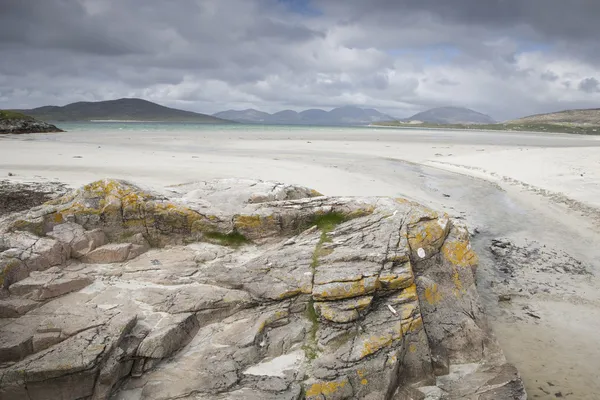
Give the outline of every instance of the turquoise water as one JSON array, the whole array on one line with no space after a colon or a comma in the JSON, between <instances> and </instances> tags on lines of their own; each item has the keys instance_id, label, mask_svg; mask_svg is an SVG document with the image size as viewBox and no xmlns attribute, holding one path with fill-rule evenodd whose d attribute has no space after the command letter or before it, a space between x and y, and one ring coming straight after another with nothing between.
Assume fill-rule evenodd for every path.
<instances>
[{"instance_id":1,"label":"turquoise water","mask_svg":"<svg viewBox=\"0 0 600 400\"><path fill-rule=\"evenodd\" d=\"M252 131L260 132L269 131L316 131L321 130L330 132L338 130L343 131L352 130L373 129L373 127L363 126L324 126L302 125L269 125L247 124L208 124L186 123L144 122L51 122L56 126L66 131L113 131L118 130L123 131L146 132L185 131L222 131L229 132Z\"/></svg>"}]
</instances>

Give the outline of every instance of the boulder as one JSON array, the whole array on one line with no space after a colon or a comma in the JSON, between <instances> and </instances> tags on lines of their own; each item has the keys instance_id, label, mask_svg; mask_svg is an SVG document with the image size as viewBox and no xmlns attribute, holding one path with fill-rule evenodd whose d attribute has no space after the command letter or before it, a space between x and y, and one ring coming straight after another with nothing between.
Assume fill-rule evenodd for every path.
<instances>
[{"instance_id":1,"label":"boulder","mask_svg":"<svg viewBox=\"0 0 600 400\"><path fill-rule=\"evenodd\" d=\"M448 216L402 199L374 198L328 198L305 188L271 183L230 180L181 185L157 193L122 181L104 180L87 185L37 209L11 215L0 238L3 289L0 308L0 399L247 399L454 399L527 399L518 371L507 363L482 310L474 277L477 263L466 228Z\"/></svg>"}]
</instances>

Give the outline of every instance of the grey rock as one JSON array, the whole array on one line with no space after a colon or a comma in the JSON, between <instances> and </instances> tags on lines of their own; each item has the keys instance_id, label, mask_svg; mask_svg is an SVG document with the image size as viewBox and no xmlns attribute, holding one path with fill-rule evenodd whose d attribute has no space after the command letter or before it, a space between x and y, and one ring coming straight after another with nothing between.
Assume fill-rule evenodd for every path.
<instances>
[{"instance_id":1,"label":"grey rock","mask_svg":"<svg viewBox=\"0 0 600 400\"><path fill-rule=\"evenodd\" d=\"M62 130L51 124L41 121L35 120L31 118L24 118L20 119L0 119L0 134L15 134L38 133L59 132L63 132Z\"/></svg>"},{"instance_id":2,"label":"grey rock","mask_svg":"<svg viewBox=\"0 0 600 400\"><path fill-rule=\"evenodd\" d=\"M112 244L108 244L91 251L81 258L82 261L87 263L102 264L123 262L129 259L130 254L133 245L129 243L116 243Z\"/></svg>"},{"instance_id":3,"label":"grey rock","mask_svg":"<svg viewBox=\"0 0 600 400\"><path fill-rule=\"evenodd\" d=\"M53 272L48 271L44 272L32 272L29 277L13 284L9 289L11 294L15 296L19 296L37 301L41 301L60 296L75 291L79 290L91 283L92 279L86 276L70 273Z\"/></svg>"},{"instance_id":4,"label":"grey rock","mask_svg":"<svg viewBox=\"0 0 600 400\"><path fill-rule=\"evenodd\" d=\"M0 299L0 318L15 318L25 314L29 311L39 306L41 303L27 299L15 297L8 297L10 298Z\"/></svg>"},{"instance_id":5,"label":"grey rock","mask_svg":"<svg viewBox=\"0 0 600 400\"><path fill-rule=\"evenodd\" d=\"M162 320L156 325L151 333L142 341L137 350L137 355L141 357L162 359L169 356L192 340L199 328L198 320L194 314L179 314Z\"/></svg>"},{"instance_id":6,"label":"grey rock","mask_svg":"<svg viewBox=\"0 0 600 400\"><path fill-rule=\"evenodd\" d=\"M474 278L477 262L465 228L447 216L402 199L372 198L331 198L317 195L309 189L273 183L231 180L206 182L172 187L160 193L142 189L124 181L97 181L37 209L8 216L0 238L0 263L3 289L0 298L0 399L173 399L312 399L526 399L517 369L507 363L482 310ZM31 232L48 233L43 238Z\"/></svg>"},{"instance_id":7,"label":"grey rock","mask_svg":"<svg viewBox=\"0 0 600 400\"><path fill-rule=\"evenodd\" d=\"M106 240L104 233L99 228L91 231L85 231L82 226L74 223L66 223L54 226L52 231L47 234L47 236L52 237L61 242L69 246L71 250L71 257L76 258L81 258L93 250L105 244Z\"/></svg>"}]
</instances>

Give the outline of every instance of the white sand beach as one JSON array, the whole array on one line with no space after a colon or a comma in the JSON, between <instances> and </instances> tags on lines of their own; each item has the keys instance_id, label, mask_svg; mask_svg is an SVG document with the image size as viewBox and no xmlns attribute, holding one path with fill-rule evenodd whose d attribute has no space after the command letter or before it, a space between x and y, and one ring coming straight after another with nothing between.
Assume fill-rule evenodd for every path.
<instances>
[{"instance_id":1,"label":"white sand beach","mask_svg":"<svg viewBox=\"0 0 600 400\"><path fill-rule=\"evenodd\" d=\"M600 322L600 137L513 132L443 131L409 129L291 128L227 128L192 130L128 130L104 129L100 126L93 129L74 129L63 134L0 135L0 179L19 181L61 181L74 187L104 177L119 178L158 188L185 182L228 177L253 178L305 185L327 195L407 197L465 220L474 235L472 241L481 258L478 274L480 290L495 330L507 357L522 372L530 398L594 399L600 391L600 348L597 340Z\"/></svg>"}]
</instances>

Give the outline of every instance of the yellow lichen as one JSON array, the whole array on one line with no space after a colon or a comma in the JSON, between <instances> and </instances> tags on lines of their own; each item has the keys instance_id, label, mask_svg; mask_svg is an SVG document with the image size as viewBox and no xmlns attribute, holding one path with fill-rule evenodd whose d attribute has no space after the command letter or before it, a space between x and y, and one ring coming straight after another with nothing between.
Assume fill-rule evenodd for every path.
<instances>
[{"instance_id":1,"label":"yellow lichen","mask_svg":"<svg viewBox=\"0 0 600 400\"><path fill-rule=\"evenodd\" d=\"M289 316L289 311L287 310L278 310L276 311L271 313L263 317L259 321L258 331L259 333L263 332L265 328L266 328L275 322L280 320Z\"/></svg>"},{"instance_id":2,"label":"yellow lichen","mask_svg":"<svg viewBox=\"0 0 600 400\"><path fill-rule=\"evenodd\" d=\"M441 295L438 290L438 286L435 282L433 284L425 288L425 298L427 302L431 305L434 305L438 303L441 299Z\"/></svg>"},{"instance_id":3,"label":"yellow lichen","mask_svg":"<svg viewBox=\"0 0 600 400\"><path fill-rule=\"evenodd\" d=\"M441 247L449 229L449 221L447 215L441 218L418 222L409 227L409 244L412 250L420 248L432 248L437 251Z\"/></svg>"},{"instance_id":4,"label":"yellow lichen","mask_svg":"<svg viewBox=\"0 0 600 400\"><path fill-rule=\"evenodd\" d=\"M391 346L394 341L400 339L402 336L402 325L401 321L397 321L390 331L384 334L371 336L364 341L362 346L361 357L363 358L375 353L382 349L382 348Z\"/></svg>"},{"instance_id":5,"label":"yellow lichen","mask_svg":"<svg viewBox=\"0 0 600 400\"><path fill-rule=\"evenodd\" d=\"M452 290L455 296L459 296L467 292L463 289L462 281L461 283L459 271L456 266L453 266L454 272L453 270L452 279L455 286L456 287Z\"/></svg>"},{"instance_id":6,"label":"yellow lichen","mask_svg":"<svg viewBox=\"0 0 600 400\"><path fill-rule=\"evenodd\" d=\"M406 288L400 292L396 298L398 301L403 302L416 301L418 297L417 296L417 288L415 284L413 283L412 285Z\"/></svg>"},{"instance_id":7,"label":"yellow lichen","mask_svg":"<svg viewBox=\"0 0 600 400\"><path fill-rule=\"evenodd\" d=\"M478 262L478 258L475 252L472 250L468 240L447 240L442 247L442 253L445 259L454 265L461 267L470 267L475 266Z\"/></svg>"},{"instance_id":8,"label":"yellow lichen","mask_svg":"<svg viewBox=\"0 0 600 400\"><path fill-rule=\"evenodd\" d=\"M388 358L386 361L386 365L389 366L393 366L395 365L397 361L397 356L395 355L393 355L389 357Z\"/></svg>"},{"instance_id":9,"label":"yellow lichen","mask_svg":"<svg viewBox=\"0 0 600 400\"><path fill-rule=\"evenodd\" d=\"M12 270L20 266L21 262L17 259L12 258L14 259L9 259L6 263L4 267L0 272L0 287L3 287L6 281L6 279Z\"/></svg>"},{"instance_id":10,"label":"yellow lichen","mask_svg":"<svg viewBox=\"0 0 600 400\"><path fill-rule=\"evenodd\" d=\"M268 236L275 231L276 232L280 230L279 224L276 218L271 215L266 216L252 215L241 215L234 217L234 228L246 235L251 239L261 238Z\"/></svg>"},{"instance_id":11,"label":"yellow lichen","mask_svg":"<svg viewBox=\"0 0 600 400\"><path fill-rule=\"evenodd\" d=\"M306 391L306 397L326 396L331 395L337 392L343 388L349 383L347 379L336 381L320 382L312 384Z\"/></svg>"},{"instance_id":12,"label":"yellow lichen","mask_svg":"<svg viewBox=\"0 0 600 400\"><path fill-rule=\"evenodd\" d=\"M323 287L316 286L313 290L313 297L318 300L328 299L329 300L336 300L356 297L371 293L379 288L379 280L372 278L364 278L359 280L350 282L338 282L331 284L322 285Z\"/></svg>"},{"instance_id":13,"label":"yellow lichen","mask_svg":"<svg viewBox=\"0 0 600 400\"><path fill-rule=\"evenodd\" d=\"M389 331L381 335L374 335L369 337L363 341L361 355L363 358L375 353L384 348L391 346L394 342L403 338L407 333L416 331L422 328L423 324L422 318L419 314L418 316L412 317L398 321L393 325Z\"/></svg>"},{"instance_id":14,"label":"yellow lichen","mask_svg":"<svg viewBox=\"0 0 600 400\"><path fill-rule=\"evenodd\" d=\"M406 333L413 332L417 331L421 329L423 325L423 321L421 316L420 315L418 316L402 322L402 332L404 336Z\"/></svg>"},{"instance_id":15,"label":"yellow lichen","mask_svg":"<svg viewBox=\"0 0 600 400\"><path fill-rule=\"evenodd\" d=\"M362 379L361 382L362 385L366 385L368 384L368 380L366 379Z\"/></svg>"},{"instance_id":16,"label":"yellow lichen","mask_svg":"<svg viewBox=\"0 0 600 400\"><path fill-rule=\"evenodd\" d=\"M235 218L235 226L240 229L258 229L261 225L261 220L260 216L256 215L249 216L245 215L242 215Z\"/></svg>"},{"instance_id":17,"label":"yellow lichen","mask_svg":"<svg viewBox=\"0 0 600 400\"><path fill-rule=\"evenodd\" d=\"M413 303L407 303L402 305L400 312L401 312L401 318L404 320L410 319L416 309L416 302L411 302Z\"/></svg>"},{"instance_id":18,"label":"yellow lichen","mask_svg":"<svg viewBox=\"0 0 600 400\"><path fill-rule=\"evenodd\" d=\"M379 281L381 282L384 289L391 290L400 289L408 287L413 284L413 277L412 272L408 271L403 273L397 274L380 274Z\"/></svg>"}]
</instances>

